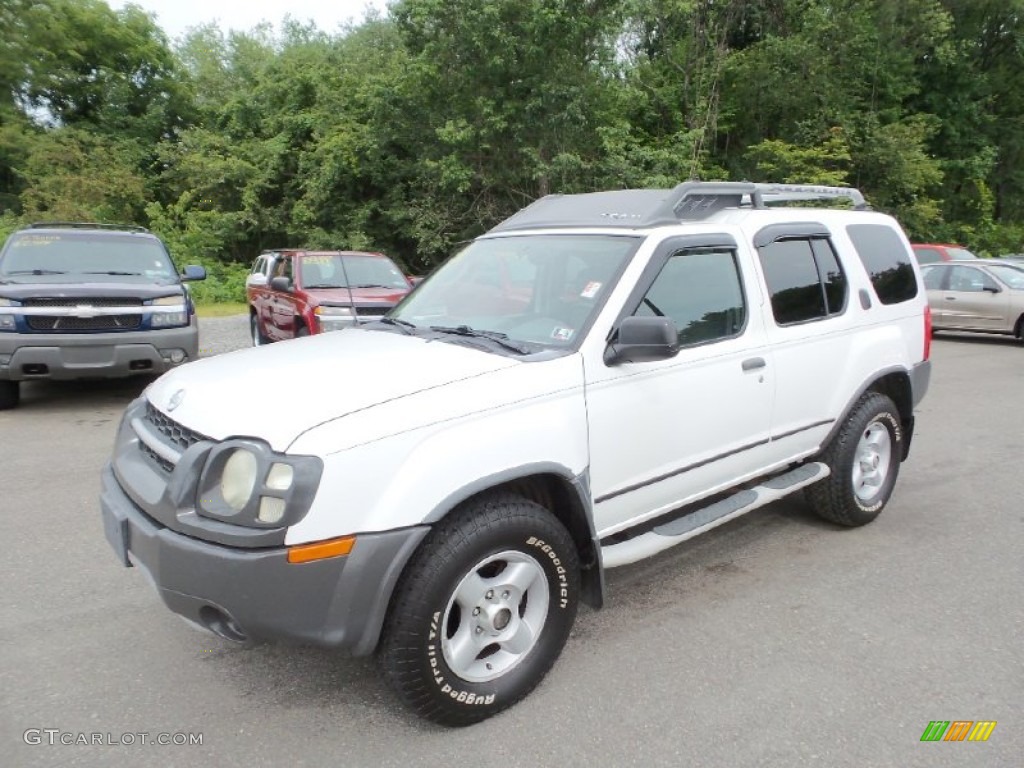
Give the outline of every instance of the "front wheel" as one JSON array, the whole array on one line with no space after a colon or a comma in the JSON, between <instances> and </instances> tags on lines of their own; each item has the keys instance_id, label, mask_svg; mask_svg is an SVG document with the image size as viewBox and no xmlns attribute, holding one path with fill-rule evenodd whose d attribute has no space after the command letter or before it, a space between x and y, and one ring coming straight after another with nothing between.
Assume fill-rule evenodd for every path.
<instances>
[{"instance_id":1,"label":"front wheel","mask_svg":"<svg viewBox=\"0 0 1024 768\"><path fill-rule=\"evenodd\" d=\"M379 661L385 679L409 707L422 717L445 725L462 726L481 721L517 703L538 685L559 655L569 635L578 608L579 568L575 546L567 530L544 507L516 495L500 494L469 502L435 527L422 544L397 587L381 641Z\"/></svg>"},{"instance_id":2,"label":"front wheel","mask_svg":"<svg viewBox=\"0 0 1024 768\"><path fill-rule=\"evenodd\" d=\"M261 330L257 316L254 312L250 314L250 325L252 342L253 346L261 346L269 343L269 338L264 335Z\"/></svg>"},{"instance_id":3,"label":"front wheel","mask_svg":"<svg viewBox=\"0 0 1024 768\"><path fill-rule=\"evenodd\" d=\"M20 399L20 387L18 381L4 380L0 382L0 410L14 409L18 404Z\"/></svg>"},{"instance_id":4,"label":"front wheel","mask_svg":"<svg viewBox=\"0 0 1024 768\"><path fill-rule=\"evenodd\" d=\"M838 433L823 453L821 460L830 467L832 475L806 488L805 495L814 510L821 516L840 525L851 526L863 525L875 519L888 501L894 488L902 458L904 437L899 412L890 398L875 392L867 392L857 403Z\"/></svg>"}]
</instances>

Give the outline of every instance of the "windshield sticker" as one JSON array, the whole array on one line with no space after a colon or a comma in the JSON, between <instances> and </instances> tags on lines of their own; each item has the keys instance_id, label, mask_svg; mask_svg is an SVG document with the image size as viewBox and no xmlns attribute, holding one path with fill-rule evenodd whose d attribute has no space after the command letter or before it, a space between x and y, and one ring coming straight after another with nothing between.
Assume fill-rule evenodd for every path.
<instances>
[{"instance_id":1,"label":"windshield sticker","mask_svg":"<svg viewBox=\"0 0 1024 768\"><path fill-rule=\"evenodd\" d=\"M602 286L602 282L592 281L586 284L580 295L582 298L593 299L598 293Z\"/></svg>"},{"instance_id":2,"label":"windshield sticker","mask_svg":"<svg viewBox=\"0 0 1024 768\"><path fill-rule=\"evenodd\" d=\"M307 256L302 257L303 264L311 264L326 265L332 263L335 257L329 256Z\"/></svg>"},{"instance_id":3,"label":"windshield sticker","mask_svg":"<svg viewBox=\"0 0 1024 768\"><path fill-rule=\"evenodd\" d=\"M556 327L553 331L551 337L553 340L560 341L569 341L572 337L574 333L574 330L570 328L560 327Z\"/></svg>"}]
</instances>

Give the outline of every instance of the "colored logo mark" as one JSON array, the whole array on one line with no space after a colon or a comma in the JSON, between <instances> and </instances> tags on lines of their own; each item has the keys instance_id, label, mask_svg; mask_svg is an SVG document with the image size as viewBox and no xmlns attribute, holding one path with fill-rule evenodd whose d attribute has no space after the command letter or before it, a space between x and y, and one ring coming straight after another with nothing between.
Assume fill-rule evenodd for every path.
<instances>
[{"instance_id":1,"label":"colored logo mark","mask_svg":"<svg viewBox=\"0 0 1024 768\"><path fill-rule=\"evenodd\" d=\"M922 734L920 741L987 741L991 735L997 723L996 721L930 721Z\"/></svg>"}]
</instances>

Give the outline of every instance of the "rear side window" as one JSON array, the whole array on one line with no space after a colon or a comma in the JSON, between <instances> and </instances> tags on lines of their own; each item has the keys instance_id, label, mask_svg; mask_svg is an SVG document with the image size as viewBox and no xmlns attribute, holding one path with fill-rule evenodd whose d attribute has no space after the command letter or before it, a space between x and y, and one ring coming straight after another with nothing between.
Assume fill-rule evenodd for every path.
<instances>
[{"instance_id":1,"label":"rear side window","mask_svg":"<svg viewBox=\"0 0 1024 768\"><path fill-rule=\"evenodd\" d=\"M829 242L823 238L795 238L777 240L762 246L758 249L770 294L773 314L778 325L788 325L822 319L842 312L846 305L847 282Z\"/></svg>"},{"instance_id":2,"label":"rear side window","mask_svg":"<svg viewBox=\"0 0 1024 768\"><path fill-rule=\"evenodd\" d=\"M886 226L874 224L854 224L847 226L847 232L869 276L877 296L882 304L889 305L908 301L918 296L918 286L910 255L896 231ZM926 263L918 250L918 260Z\"/></svg>"}]
</instances>

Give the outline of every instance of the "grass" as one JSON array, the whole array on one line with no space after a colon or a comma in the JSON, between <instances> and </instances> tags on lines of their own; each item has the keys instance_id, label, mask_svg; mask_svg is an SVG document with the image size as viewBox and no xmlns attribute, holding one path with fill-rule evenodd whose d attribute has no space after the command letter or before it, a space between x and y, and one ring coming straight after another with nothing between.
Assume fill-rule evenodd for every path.
<instances>
[{"instance_id":1,"label":"grass","mask_svg":"<svg viewBox=\"0 0 1024 768\"><path fill-rule=\"evenodd\" d=\"M199 317L220 317L241 314L246 314L248 310L247 304L239 302L229 302L227 303L205 304L198 304L196 308Z\"/></svg>"}]
</instances>

